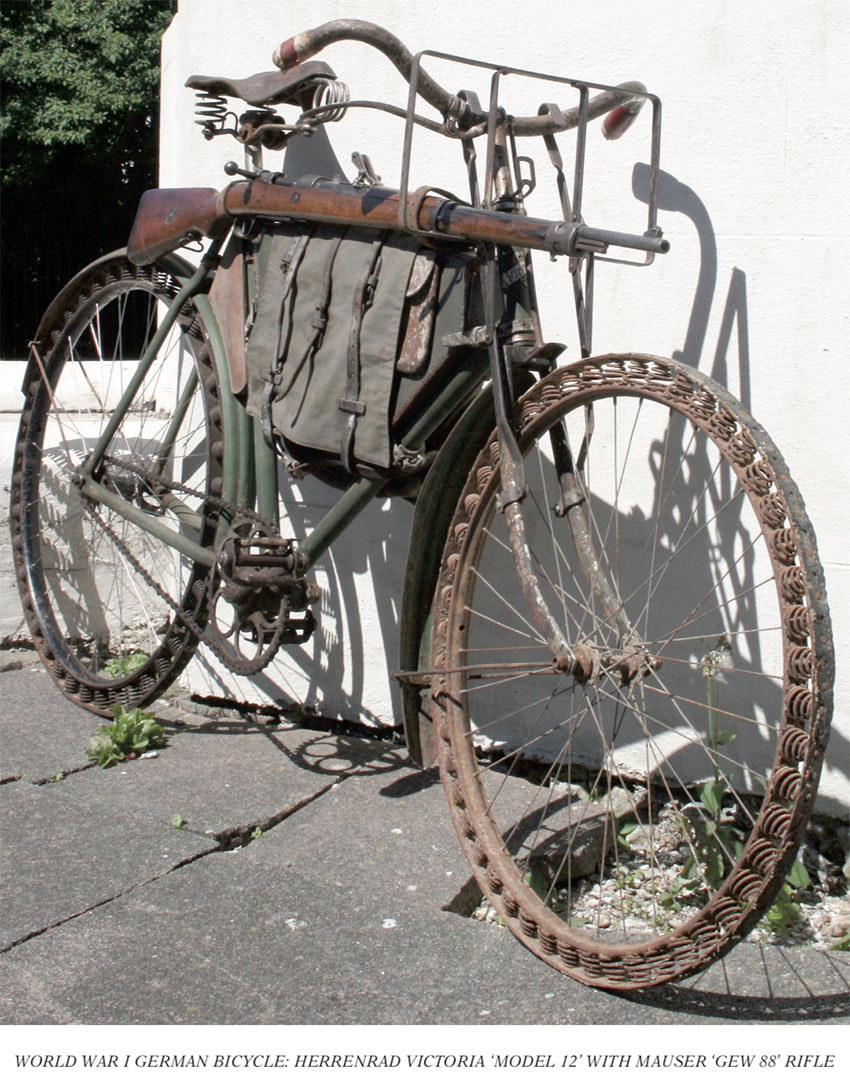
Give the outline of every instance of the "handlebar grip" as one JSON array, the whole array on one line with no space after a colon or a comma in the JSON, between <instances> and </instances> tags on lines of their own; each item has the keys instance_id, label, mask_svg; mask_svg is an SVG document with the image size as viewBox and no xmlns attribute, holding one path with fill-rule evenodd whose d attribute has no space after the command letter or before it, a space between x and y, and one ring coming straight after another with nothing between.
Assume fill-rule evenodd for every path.
<instances>
[{"instance_id":1,"label":"handlebar grip","mask_svg":"<svg viewBox=\"0 0 850 1088\"><path fill-rule=\"evenodd\" d=\"M410 81L414 60L413 55L396 36L378 25L362 20L338 19L301 33L284 41L273 54L273 63L282 70L286 71L314 56L328 45L341 41L358 41L369 45L381 52L391 61L406 80ZM467 104L447 91L420 68L418 79L418 92L445 117L450 114L463 121L467 120L470 111Z\"/></svg>"},{"instance_id":2,"label":"handlebar grip","mask_svg":"<svg viewBox=\"0 0 850 1088\"><path fill-rule=\"evenodd\" d=\"M602 122L602 135L609 140L614 140L623 135L634 122L643 104L642 100L634 100L629 103L618 105L607 114Z\"/></svg>"},{"instance_id":3,"label":"handlebar grip","mask_svg":"<svg viewBox=\"0 0 850 1088\"><path fill-rule=\"evenodd\" d=\"M309 33L300 33L283 42L273 54L272 60L276 67L283 71L287 71L315 55L320 49L310 47Z\"/></svg>"}]
</instances>

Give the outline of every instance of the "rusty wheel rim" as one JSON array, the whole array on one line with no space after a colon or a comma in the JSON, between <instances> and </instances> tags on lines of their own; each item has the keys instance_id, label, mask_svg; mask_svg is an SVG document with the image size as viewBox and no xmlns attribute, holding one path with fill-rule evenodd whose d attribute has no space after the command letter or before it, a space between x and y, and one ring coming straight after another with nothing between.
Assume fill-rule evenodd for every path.
<instances>
[{"instance_id":1,"label":"rusty wheel rim","mask_svg":"<svg viewBox=\"0 0 850 1088\"><path fill-rule=\"evenodd\" d=\"M814 799L831 709L832 652L823 581L810 525L784 464L766 434L724 390L683 365L643 356L608 356L559 370L532 389L518 408L523 447L527 452L565 410L577 418L594 402L593 451L605 445L600 426L606 413L620 454L609 474L610 509L629 500L626 461L649 451L642 470L655 463L655 520L675 521L672 480L689 478L702 519L682 512L675 538L655 528L632 548L633 584L669 592L675 568L688 548L715 563L726 534L741 544L732 556L760 554L753 562L731 558L725 571L709 569L710 609L703 586L695 587L696 616L724 615L723 629L689 619L652 628L653 595L635 609L636 592L624 586L625 548L609 566L647 655L660 663L623 688L622 676L604 673L588 685L554 671L538 644L521 683L533 694L518 704L534 727L516 740L502 724L513 712L506 694L520 683L521 647L533 644L521 606L510 596L499 613L485 617L477 600L497 595L494 556L505 552L494 510L498 479L498 444L491 440L472 470L450 531L437 595L433 668L447 670L436 684L441 769L459 839L484 893L513 933L545 961L584 982L617 989L652 985L691 973L721 954L753 928L777 894L791 866ZM567 591L569 556L563 545L539 570L555 597L567 597L563 618L579 638L590 629L611 648L611 630L576 589ZM575 855L578 840L595 813L603 828L594 917ZM631 527L597 502L590 528L604 556L610 540ZM608 767L580 766L575 751L580 733L594 733ZM621 740L639 720L646 773L623 761ZM496 654L491 641L476 658L475 625L509 628L508 643ZM652 415L669 420L661 445L642 436L643 420ZM675 751L676 744L701 751L703 774ZM613 789L626 792L625 813L637 827L629 830L611 798ZM537 513L544 528L552 525L550 487ZM718 706L710 693L722 673L729 681ZM766 611L772 615L753 627L745 606ZM755 757L741 745L764 733ZM708 638L719 630L731 640L729 650ZM665 702L679 717L672 723L656 708ZM674 850L661 847L662 834L679 840ZM690 589L686 567L675 588ZM595 503L595 480L587 488L589 507ZM706 831L718 800L716 830ZM647 847L636 852L623 831ZM673 906L659 911L659 900L669 896ZM710 450L713 462L694 471Z\"/></svg>"},{"instance_id":2,"label":"rusty wheel rim","mask_svg":"<svg viewBox=\"0 0 850 1088\"><path fill-rule=\"evenodd\" d=\"M155 587L160 586L203 625L207 571L185 561L104 507L86 503L77 482L82 462L107 420L145 342L149 342L179 284L166 269L133 266L120 254L96 263L59 296L37 346L40 364L32 370L15 453L11 518L16 575L28 626L50 674L67 697L104 716L115 705L132 706L149 701L181 672L197 645L197 637L172 611ZM173 512L179 502L192 505L199 541L214 539L218 512L203 499L221 483L222 440L217 381L205 332L191 303L186 304L107 453L102 483L179 529L182 524ZM166 464L150 453L162 441L183 391L189 402Z\"/></svg>"}]
</instances>

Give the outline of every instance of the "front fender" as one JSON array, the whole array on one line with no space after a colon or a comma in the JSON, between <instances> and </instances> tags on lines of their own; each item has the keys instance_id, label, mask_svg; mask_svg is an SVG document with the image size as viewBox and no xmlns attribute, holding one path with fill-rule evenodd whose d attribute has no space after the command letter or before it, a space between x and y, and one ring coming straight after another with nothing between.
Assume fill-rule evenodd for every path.
<instances>
[{"instance_id":1,"label":"front fender","mask_svg":"<svg viewBox=\"0 0 850 1088\"><path fill-rule=\"evenodd\" d=\"M399 670L404 673L428 667L430 655L431 612L446 538L464 484L478 454L496 426L492 392L487 388L480 392L464 412L438 453L419 492L414 512L409 551L403 584L399 633ZM425 769L436 764L437 748L430 712L430 691L400 679L404 728L409 758ZM521 396L534 381L527 371L515 371L515 396Z\"/></svg>"}]
</instances>

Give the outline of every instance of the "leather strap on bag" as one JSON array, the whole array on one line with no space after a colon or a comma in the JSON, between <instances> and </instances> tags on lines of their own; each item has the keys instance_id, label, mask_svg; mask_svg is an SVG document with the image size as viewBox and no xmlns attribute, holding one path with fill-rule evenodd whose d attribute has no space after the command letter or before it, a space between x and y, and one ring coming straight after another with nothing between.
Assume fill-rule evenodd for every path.
<instances>
[{"instance_id":1,"label":"leather strap on bag","mask_svg":"<svg viewBox=\"0 0 850 1088\"><path fill-rule=\"evenodd\" d=\"M355 289L351 327L349 335L346 364L346 387L345 396L338 399L337 405L346 415L342 434L340 451L343 464L347 471L352 471L352 457L357 421L366 411L366 405L360 400L360 337L363 319L366 311L372 303L378 280L384 236L380 235L373 243Z\"/></svg>"},{"instance_id":2,"label":"leather strap on bag","mask_svg":"<svg viewBox=\"0 0 850 1088\"><path fill-rule=\"evenodd\" d=\"M261 376L264 383L261 399L261 423L264 440L272 449L276 448L273 431L272 418L272 406L277 396L277 391L282 379L283 364L282 351L284 336L284 323L287 301L292 290L296 275L313 233L312 228L299 235L282 260L280 265L285 271L279 315L277 342L270 369L263 371Z\"/></svg>"},{"instance_id":3,"label":"leather strap on bag","mask_svg":"<svg viewBox=\"0 0 850 1088\"><path fill-rule=\"evenodd\" d=\"M407 375L415 375L426 365L430 357L430 350L437 309L437 293L440 280L440 268L437 254L431 249L423 249L417 252L412 268L405 298L404 336L396 365L398 372Z\"/></svg>"},{"instance_id":4,"label":"leather strap on bag","mask_svg":"<svg viewBox=\"0 0 850 1088\"><path fill-rule=\"evenodd\" d=\"M315 304L315 312L311 324L313 331L300 360L291 370L291 374L281 367L281 379L288 375L288 382L279 386L276 396L283 397L290 391L304 365L311 360L321 345L328 322L328 314L331 300L333 269L335 260L346 232L344 231L332 240L327 253L324 266L321 297Z\"/></svg>"}]
</instances>

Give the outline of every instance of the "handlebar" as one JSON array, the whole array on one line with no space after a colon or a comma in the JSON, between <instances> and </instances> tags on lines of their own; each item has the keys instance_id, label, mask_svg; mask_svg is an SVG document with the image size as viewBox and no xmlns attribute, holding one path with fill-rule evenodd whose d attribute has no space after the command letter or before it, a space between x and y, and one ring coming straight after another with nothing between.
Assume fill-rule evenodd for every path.
<instances>
[{"instance_id":1,"label":"handlebar","mask_svg":"<svg viewBox=\"0 0 850 1088\"><path fill-rule=\"evenodd\" d=\"M409 83L415 58L397 37L382 27L367 21L339 19L295 35L282 43L273 55L273 63L284 72L314 56L328 45L341 40L360 41L378 49L392 62ZM587 119L591 120L604 114L608 114L603 123L603 133L607 139L618 139L632 123L643 105L647 90L640 82L627 82L594 96L587 104ZM462 130L486 121L486 114L477 112L463 99L450 93L420 68L418 78L418 92L446 119L451 118ZM511 117L508 122L511 132L521 136L545 136L577 127L580 116L579 108L558 111L557 119L552 113L535 116Z\"/></svg>"},{"instance_id":2,"label":"handlebar","mask_svg":"<svg viewBox=\"0 0 850 1088\"><path fill-rule=\"evenodd\" d=\"M361 41L374 47L386 55L406 80L410 81L413 62L413 55L396 36L379 26L368 21L340 19L326 23L314 29L297 34L280 45L273 55L273 63L284 72L317 54L328 45L341 40ZM468 104L448 92L424 72L420 72L419 89L422 96L444 116L454 116L465 126L472 118L472 112Z\"/></svg>"}]
</instances>

